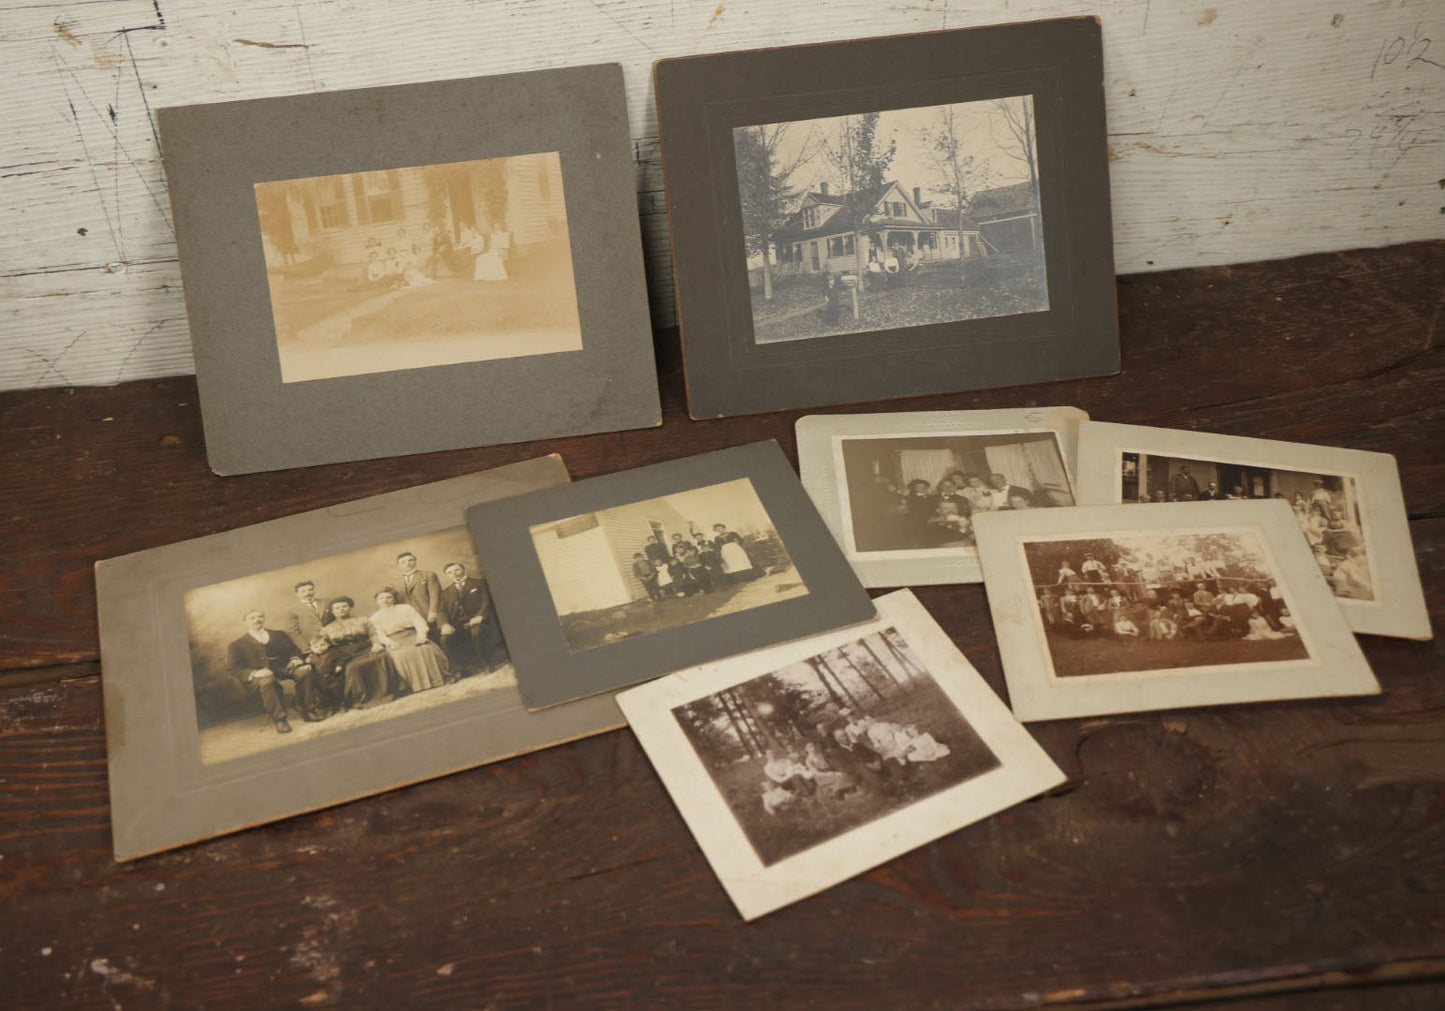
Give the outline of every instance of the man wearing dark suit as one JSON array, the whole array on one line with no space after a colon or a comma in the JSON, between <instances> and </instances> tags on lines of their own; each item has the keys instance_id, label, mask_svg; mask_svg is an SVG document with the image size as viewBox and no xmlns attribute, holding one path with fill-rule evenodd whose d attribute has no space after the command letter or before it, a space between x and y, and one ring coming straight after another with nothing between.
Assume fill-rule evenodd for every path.
<instances>
[{"instance_id":1,"label":"man wearing dark suit","mask_svg":"<svg viewBox=\"0 0 1445 1011\"><path fill-rule=\"evenodd\" d=\"M398 555L396 562L402 577L398 589L401 594L400 603L408 603L427 621L430 631L429 635L434 640L438 640L438 623L440 612L441 584L436 572L420 569L415 554L407 551Z\"/></svg>"},{"instance_id":2,"label":"man wearing dark suit","mask_svg":"<svg viewBox=\"0 0 1445 1011\"><path fill-rule=\"evenodd\" d=\"M456 668L474 671L479 667L490 674L509 659L488 588L482 580L467 576L465 568L460 562L451 562L444 569L450 583L440 591L441 641Z\"/></svg>"},{"instance_id":3,"label":"man wearing dark suit","mask_svg":"<svg viewBox=\"0 0 1445 1011\"><path fill-rule=\"evenodd\" d=\"M1197 479L1193 476L1188 465L1182 465L1179 472L1173 475L1170 484L1173 501L1193 501L1199 499L1200 491Z\"/></svg>"},{"instance_id":4,"label":"man wearing dark suit","mask_svg":"<svg viewBox=\"0 0 1445 1011\"><path fill-rule=\"evenodd\" d=\"M265 614L256 608L244 614L246 632L228 645L227 668L232 677L258 696L279 733L291 733L283 692L278 681L290 680L294 681L299 712L307 722L315 722L322 718L315 713L311 687L312 669L290 636L284 631L265 628Z\"/></svg>"},{"instance_id":5,"label":"man wearing dark suit","mask_svg":"<svg viewBox=\"0 0 1445 1011\"><path fill-rule=\"evenodd\" d=\"M995 509L1004 509L1011 508L1010 503L1015 496L1019 496L1031 506L1035 503L1033 494L1029 489L1009 483L1007 477L1000 473L990 474L991 496L996 502L1000 497L1003 503L995 505Z\"/></svg>"}]
</instances>

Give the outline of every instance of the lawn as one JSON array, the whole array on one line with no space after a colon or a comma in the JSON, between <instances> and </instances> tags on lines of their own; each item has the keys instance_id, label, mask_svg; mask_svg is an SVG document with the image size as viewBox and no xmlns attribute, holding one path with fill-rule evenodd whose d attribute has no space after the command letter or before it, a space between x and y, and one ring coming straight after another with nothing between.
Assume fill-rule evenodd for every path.
<instances>
[{"instance_id":1,"label":"lawn","mask_svg":"<svg viewBox=\"0 0 1445 1011\"><path fill-rule=\"evenodd\" d=\"M760 289L752 292L755 338L758 344L1041 311L1048 309L1044 261L1040 254L1005 254L961 261L932 261L924 264L904 282L891 287L870 280L871 287L860 296L860 316L853 319L850 294L844 291L844 310L836 327L824 328L817 311L825 302L821 277L812 276L786 279L776 284L773 300L765 300Z\"/></svg>"},{"instance_id":2,"label":"lawn","mask_svg":"<svg viewBox=\"0 0 1445 1011\"><path fill-rule=\"evenodd\" d=\"M1194 639L1151 640L1144 638L1106 636L1092 639L1074 639L1049 633L1047 639L1056 675L1066 677L1227 664L1250 664L1307 659L1309 655L1298 637L1275 640L1222 639L1201 641Z\"/></svg>"}]
</instances>

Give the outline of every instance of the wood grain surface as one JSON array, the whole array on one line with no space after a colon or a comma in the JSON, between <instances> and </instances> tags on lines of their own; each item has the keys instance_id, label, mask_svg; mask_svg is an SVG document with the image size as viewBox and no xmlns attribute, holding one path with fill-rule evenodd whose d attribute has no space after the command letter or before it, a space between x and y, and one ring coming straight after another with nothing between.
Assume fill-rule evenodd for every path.
<instances>
[{"instance_id":1,"label":"wood grain surface","mask_svg":"<svg viewBox=\"0 0 1445 1011\"><path fill-rule=\"evenodd\" d=\"M168 199L153 123L160 107L611 62L623 64L654 310L660 324L673 319L667 229L651 83L651 63L665 57L1084 15L1102 19L1116 266L1128 272L1228 263L1445 236L1439 186L1445 115L1437 98L1445 76L1445 8L1436 0L1199 0L1189 3L1134 0L782 0L686 2L682 0L429 0L425 5L314 0L243 4L209 0L0 0L0 55L14 85L0 94L8 128L0 136L0 190L11 227L0 233L0 289L10 310L0 321L0 389L109 383L190 372L192 361Z\"/></svg>"},{"instance_id":2,"label":"wood grain surface","mask_svg":"<svg viewBox=\"0 0 1445 1011\"><path fill-rule=\"evenodd\" d=\"M682 412L674 333L659 335L666 422L662 429L224 479L206 469L191 380L152 380L116 388L33 391L0 395L0 496L13 510L0 532L0 668L11 685L0 689L0 1005L18 1007L851 1007L1104 1008L1196 1003L1242 1011L1350 1011L1435 1008L1445 1001L1445 650L1438 642L1361 639L1385 691L1377 698L1282 703L1043 723L1030 729L1070 778L1058 791L928 845L848 883L746 926L739 921L631 734L621 731L124 865L112 863L91 564L96 559L557 450L578 478L772 436L791 452L794 413L691 423ZM1076 404L1100 419L1276 437L1392 452L1399 456L1418 560L1433 615L1445 610L1445 484L1440 336L1445 242L1120 279L1125 372L1117 377L859 406L848 411ZM921 587L920 598L997 691L1004 685L981 586Z\"/></svg>"}]
</instances>

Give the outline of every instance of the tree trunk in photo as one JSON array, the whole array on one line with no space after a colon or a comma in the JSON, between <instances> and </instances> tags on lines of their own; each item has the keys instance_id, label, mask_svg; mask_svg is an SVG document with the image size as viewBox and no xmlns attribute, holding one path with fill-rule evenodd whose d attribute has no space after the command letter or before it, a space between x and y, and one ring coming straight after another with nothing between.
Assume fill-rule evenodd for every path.
<instances>
[{"instance_id":1,"label":"tree trunk in photo","mask_svg":"<svg viewBox=\"0 0 1445 1011\"><path fill-rule=\"evenodd\" d=\"M843 680L837 668L827 654L822 654L821 658L838 681L843 684ZM859 677L865 686L881 699L883 696L867 679ZM855 673L857 673L857 668L853 667Z\"/></svg>"},{"instance_id":2,"label":"tree trunk in photo","mask_svg":"<svg viewBox=\"0 0 1445 1011\"><path fill-rule=\"evenodd\" d=\"M734 689L732 693L739 702L758 738L763 742L764 750L770 745L774 745L779 743L771 728L763 721L758 718L750 700L740 694Z\"/></svg>"},{"instance_id":3,"label":"tree trunk in photo","mask_svg":"<svg viewBox=\"0 0 1445 1011\"><path fill-rule=\"evenodd\" d=\"M769 253L771 242L765 237L763 241L762 264L763 293L766 300L772 300L774 292Z\"/></svg>"},{"instance_id":4,"label":"tree trunk in photo","mask_svg":"<svg viewBox=\"0 0 1445 1011\"><path fill-rule=\"evenodd\" d=\"M919 668L905 657L887 634L883 633L879 636L887 646L889 650L897 659L901 667L913 677L922 677L925 672Z\"/></svg>"},{"instance_id":5,"label":"tree trunk in photo","mask_svg":"<svg viewBox=\"0 0 1445 1011\"><path fill-rule=\"evenodd\" d=\"M722 708L729 720L735 735L738 739L748 757L759 757L760 753L751 739L745 728L741 725L730 704L728 695L725 691L718 696Z\"/></svg>"},{"instance_id":6,"label":"tree trunk in photo","mask_svg":"<svg viewBox=\"0 0 1445 1011\"><path fill-rule=\"evenodd\" d=\"M890 680L896 685L901 686L902 682L899 681L888 668L887 664L883 662L879 656L873 649L871 644L865 639L861 641L864 648Z\"/></svg>"},{"instance_id":7,"label":"tree trunk in photo","mask_svg":"<svg viewBox=\"0 0 1445 1011\"><path fill-rule=\"evenodd\" d=\"M881 699L886 699L885 693L878 688L864 672L862 668L843 650L839 647L836 651L840 658L871 691Z\"/></svg>"},{"instance_id":8,"label":"tree trunk in photo","mask_svg":"<svg viewBox=\"0 0 1445 1011\"><path fill-rule=\"evenodd\" d=\"M834 689L827 683L830 676L840 692L846 698L849 708L862 710L858 699L827 665L822 655L808 659L817 671L820 679L831 693Z\"/></svg>"},{"instance_id":9,"label":"tree trunk in photo","mask_svg":"<svg viewBox=\"0 0 1445 1011\"><path fill-rule=\"evenodd\" d=\"M846 706L839 694L829 682L819 667L818 657L808 658L808 663L812 667L820 682L831 698L836 707L841 710Z\"/></svg>"}]
</instances>

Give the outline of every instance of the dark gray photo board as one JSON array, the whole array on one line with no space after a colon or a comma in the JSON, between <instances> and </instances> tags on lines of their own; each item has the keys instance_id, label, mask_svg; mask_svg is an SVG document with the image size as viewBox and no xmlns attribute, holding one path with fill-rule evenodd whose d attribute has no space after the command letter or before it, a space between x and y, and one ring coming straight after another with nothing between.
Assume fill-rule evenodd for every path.
<instances>
[{"instance_id":1,"label":"dark gray photo board","mask_svg":"<svg viewBox=\"0 0 1445 1011\"><path fill-rule=\"evenodd\" d=\"M210 465L222 475L660 425L661 420L621 66L610 64L496 76L158 109Z\"/></svg>"},{"instance_id":2,"label":"dark gray photo board","mask_svg":"<svg viewBox=\"0 0 1445 1011\"><path fill-rule=\"evenodd\" d=\"M489 575L526 706L536 710L644 681L672 671L871 619L877 613L776 442L769 440L581 481L571 485L475 506L467 511L473 538ZM678 565L653 564L655 575L638 574L637 555L649 560L648 538L656 534L671 545L680 537L702 550L667 553Z\"/></svg>"},{"instance_id":3,"label":"dark gray photo board","mask_svg":"<svg viewBox=\"0 0 1445 1011\"><path fill-rule=\"evenodd\" d=\"M1119 370L1100 24L1095 17L1078 18L668 59L655 63L655 80L689 409L696 419L1110 374Z\"/></svg>"},{"instance_id":4,"label":"dark gray photo board","mask_svg":"<svg viewBox=\"0 0 1445 1011\"><path fill-rule=\"evenodd\" d=\"M377 683L374 698L310 723L298 713L300 684L277 681L292 721L286 734L274 730L262 693L237 674L229 646L242 641L245 612L261 608L267 632L285 633L297 581L308 580L328 599L348 594L360 615L374 612L373 591L404 586L396 556L415 552L423 576L453 562L475 561L463 513L473 503L565 484L569 477L560 458L551 456L338 505L100 562L96 567L114 854L126 860L620 727L624 722L610 694L534 714L525 709L508 663L493 671L450 668L462 677L387 696ZM437 656L440 648L416 643L415 650ZM372 654L361 642L362 667Z\"/></svg>"}]
</instances>

